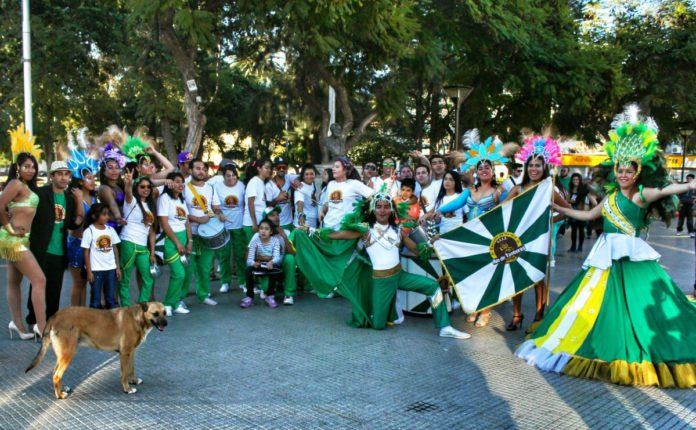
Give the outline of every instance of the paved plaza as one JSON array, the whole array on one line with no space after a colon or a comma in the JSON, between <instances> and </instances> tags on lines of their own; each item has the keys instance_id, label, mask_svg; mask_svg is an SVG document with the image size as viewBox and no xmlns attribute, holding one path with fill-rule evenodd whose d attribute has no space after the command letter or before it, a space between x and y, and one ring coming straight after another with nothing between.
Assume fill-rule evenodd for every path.
<instances>
[{"instance_id":1,"label":"paved plaza","mask_svg":"<svg viewBox=\"0 0 696 430\"><path fill-rule=\"evenodd\" d=\"M81 347L63 381L75 390L67 400L55 400L50 377L55 358L51 351L39 368L23 373L40 346L32 341L9 340L6 332L0 336L0 376L4 386L0 394L0 429L151 428L319 428L414 429L595 428L694 428L696 424L696 391L624 387L541 372L515 357L512 352L523 340L524 332L506 332L504 327L511 314L511 303L495 308L488 328L475 329L459 310L453 313L453 325L472 333L472 340L462 341L438 337L431 319L407 316L405 324L382 331L349 328L345 323L351 308L344 299L322 300L311 294L300 294L294 306L269 309L259 299L250 310L239 309L240 290L224 295L216 294L218 307L199 305L192 294L188 299L190 315L174 315L164 333L152 332L136 354L136 373L145 380L133 396L120 392L118 355ZM694 279L694 240L676 235L655 221L649 240L663 256L661 263L684 291L690 293ZM552 273L552 298L556 297L580 266L583 255L566 253L569 234L559 241L556 267ZM533 292L524 295L525 328L533 317ZM5 326L10 319L4 294L0 304L0 322ZM157 297L162 299L167 282L167 270L157 282ZM62 305L69 302L70 275L66 272ZM594 241L589 240L584 247L587 253ZM5 279L4 265L0 277Z\"/></svg>"}]
</instances>

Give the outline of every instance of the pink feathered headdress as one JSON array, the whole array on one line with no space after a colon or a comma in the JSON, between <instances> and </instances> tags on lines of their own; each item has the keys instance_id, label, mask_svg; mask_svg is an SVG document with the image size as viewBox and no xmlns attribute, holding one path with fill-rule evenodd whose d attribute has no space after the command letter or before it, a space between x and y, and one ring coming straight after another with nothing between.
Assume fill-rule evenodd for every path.
<instances>
[{"instance_id":1,"label":"pink feathered headdress","mask_svg":"<svg viewBox=\"0 0 696 430\"><path fill-rule=\"evenodd\" d=\"M526 162L531 157L543 157L546 164L561 165L561 155L560 148L556 140L549 137L545 137L538 135L526 138L523 146L520 152L516 156L517 159L522 162Z\"/></svg>"}]
</instances>

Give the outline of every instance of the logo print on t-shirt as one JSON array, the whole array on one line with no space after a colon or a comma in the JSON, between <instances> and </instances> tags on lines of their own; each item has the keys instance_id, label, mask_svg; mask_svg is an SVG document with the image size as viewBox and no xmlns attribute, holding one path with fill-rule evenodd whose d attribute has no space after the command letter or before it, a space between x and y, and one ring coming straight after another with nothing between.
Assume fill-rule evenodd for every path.
<instances>
[{"instance_id":1,"label":"logo print on t-shirt","mask_svg":"<svg viewBox=\"0 0 696 430\"><path fill-rule=\"evenodd\" d=\"M229 195L225 197L224 201L224 205L229 208L234 208L238 206L239 205L239 201L236 195Z\"/></svg>"},{"instance_id":2,"label":"logo print on t-shirt","mask_svg":"<svg viewBox=\"0 0 696 430\"><path fill-rule=\"evenodd\" d=\"M54 206L55 216L55 223L58 224L64 221L65 217L65 210L63 206L59 204L56 203Z\"/></svg>"},{"instance_id":3,"label":"logo print on t-shirt","mask_svg":"<svg viewBox=\"0 0 696 430\"><path fill-rule=\"evenodd\" d=\"M112 247L111 238L109 235L102 235L97 238L96 242L96 246L97 250L103 253L107 253L111 252Z\"/></svg>"},{"instance_id":4,"label":"logo print on t-shirt","mask_svg":"<svg viewBox=\"0 0 696 430\"><path fill-rule=\"evenodd\" d=\"M192 207L200 210L204 210L203 209L199 204L198 201L199 199L193 198L192 203ZM201 195L200 194L200 199L207 209L208 203L208 202L205 196Z\"/></svg>"},{"instance_id":5,"label":"logo print on t-shirt","mask_svg":"<svg viewBox=\"0 0 696 430\"><path fill-rule=\"evenodd\" d=\"M147 226L151 226L154 222L154 216L151 212L147 211L144 213L143 220L143 224Z\"/></svg>"},{"instance_id":6,"label":"logo print on t-shirt","mask_svg":"<svg viewBox=\"0 0 696 430\"><path fill-rule=\"evenodd\" d=\"M176 206L176 213L175 218L180 221L185 221L187 217L186 211L183 207L179 206Z\"/></svg>"},{"instance_id":7,"label":"logo print on t-shirt","mask_svg":"<svg viewBox=\"0 0 696 430\"><path fill-rule=\"evenodd\" d=\"M342 192L341 190L337 190L333 192L332 192L329 198L329 200L333 203L339 203L343 201L342 196Z\"/></svg>"}]
</instances>

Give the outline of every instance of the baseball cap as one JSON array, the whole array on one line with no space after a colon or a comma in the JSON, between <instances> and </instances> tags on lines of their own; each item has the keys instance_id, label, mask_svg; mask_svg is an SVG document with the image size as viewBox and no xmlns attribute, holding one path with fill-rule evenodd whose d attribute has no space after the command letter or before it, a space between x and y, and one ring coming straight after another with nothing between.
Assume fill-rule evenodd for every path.
<instances>
[{"instance_id":1,"label":"baseball cap","mask_svg":"<svg viewBox=\"0 0 696 430\"><path fill-rule=\"evenodd\" d=\"M219 169L221 169L229 165L234 165L234 162L228 159L222 159L219 164Z\"/></svg>"},{"instance_id":2,"label":"baseball cap","mask_svg":"<svg viewBox=\"0 0 696 430\"><path fill-rule=\"evenodd\" d=\"M289 165L289 164L286 158L281 156L279 156L274 159L274 164L275 166L280 165Z\"/></svg>"},{"instance_id":3,"label":"baseball cap","mask_svg":"<svg viewBox=\"0 0 696 430\"><path fill-rule=\"evenodd\" d=\"M184 151L180 153L179 152L177 159L178 164L182 164L187 162L193 160L193 154L188 151Z\"/></svg>"},{"instance_id":4,"label":"baseball cap","mask_svg":"<svg viewBox=\"0 0 696 430\"><path fill-rule=\"evenodd\" d=\"M57 160L52 162L50 168L49 173L52 174L58 171L72 171L68 166L66 162Z\"/></svg>"},{"instance_id":5,"label":"baseball cap","mask_svg":"<svg viewBox=\"0 0 696 430\"><path fill-rule=\"evenodd\" d=\"M265 219L270 213L275 212L279 213L282 211L281 210L280 206L276 205L277 206L272 206L266 207L263 211L263 215L262 219Z\"/></svg>"}]
</instances>

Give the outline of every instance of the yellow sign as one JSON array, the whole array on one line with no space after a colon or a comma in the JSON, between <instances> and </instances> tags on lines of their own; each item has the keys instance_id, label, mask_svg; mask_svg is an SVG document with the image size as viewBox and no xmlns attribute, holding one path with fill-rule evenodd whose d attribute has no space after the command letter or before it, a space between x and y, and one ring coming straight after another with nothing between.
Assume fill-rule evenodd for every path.
<instances>
[{"instance_id":1,"label":"yellow sign","mask_svg":"<svg viewBox=\"0 0 696 430\"><path fill-rule=\"evenodd\" d=\"M607 160L609 158L603 152L598 154L566 154L561 156L562 166L584 167L593 167ZM666 169L680 169L682 166L682 155L666 155ZM687 156L686 159L685 168L690 169L696 169L696 156Z\"/></svg>"}]
</instances>

